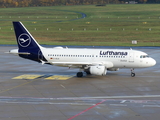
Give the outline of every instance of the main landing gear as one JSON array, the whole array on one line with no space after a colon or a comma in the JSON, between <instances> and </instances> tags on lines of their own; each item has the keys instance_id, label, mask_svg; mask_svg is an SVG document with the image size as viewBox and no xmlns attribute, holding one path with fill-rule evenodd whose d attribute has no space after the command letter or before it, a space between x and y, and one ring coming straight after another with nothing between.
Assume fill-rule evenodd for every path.
<instances>
[{"instance_id":1,"label":"main landing gear","mask_svg":"<svg viewBox=\"0 0 160 120\"><path fill-rule=\"evenodd\" d=\"M77 77L83 77L83 72L78 72L77 75Z\"/></svg>"},{"instance_id":2,"label":"main landing gear","mask_svg":"<svg viewBox=\"0 0 160 120\"><path fill-rule=\"evenodd\" d=\"M132 67L131 72L131 77L135 77L134 67L133 69Z\"/></svg>"},{"instance_id":3,"label":"main landing gear","mask_svg":"<svg viewBox=\"0 0 160 120\"><path fill-rule=\"evenodd\" d=\"M131 77L135 77L135 75L134 68L131 68ZM77 75L77 77L83 77L83 72L78 72ZM91 73L87 72L85 73L89 74Z\"/></svg>"}]
</instances>

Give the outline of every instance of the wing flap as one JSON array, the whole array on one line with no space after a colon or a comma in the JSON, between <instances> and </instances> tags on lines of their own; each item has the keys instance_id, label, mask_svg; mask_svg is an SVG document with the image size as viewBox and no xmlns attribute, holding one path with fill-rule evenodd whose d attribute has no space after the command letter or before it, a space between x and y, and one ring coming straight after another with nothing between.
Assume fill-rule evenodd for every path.
<instances>
[{"instance_id":1,"label":"wing flap","mask_svg":"<svg viewBox=\"0 0 160 120\"><path fill-rule=\"evenodd\" d=\"M104 65L104 62L52 62L52 64L56 64L55 65L57 64L68 65Z\"/></svg>"}]
</instances>

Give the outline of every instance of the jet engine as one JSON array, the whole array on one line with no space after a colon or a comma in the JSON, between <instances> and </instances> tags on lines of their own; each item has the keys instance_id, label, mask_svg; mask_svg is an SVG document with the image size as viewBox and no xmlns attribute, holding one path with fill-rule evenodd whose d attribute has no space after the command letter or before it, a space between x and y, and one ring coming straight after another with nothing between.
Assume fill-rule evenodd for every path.
<instances>
[{"instance_id":1,"label":"jet engine","mask_svg":"<svg viewBox=\"0 0 160 120\"><path fill-rule=\"evenodd\" d=\"M120 69L118 68L109 68L106 70L111 71L118 71Z\"/></svg>"},{"instance_id":2,"label":"jet engine","mask_svg":"<svg viewBox=\"0 0 160 120\"><path fill-rule=\"evenodd\" d=\"M96 75L106 75L107 71L106 67L104 66L91 66L89 70L91 74Z\"/></svg>"}]
</instances>

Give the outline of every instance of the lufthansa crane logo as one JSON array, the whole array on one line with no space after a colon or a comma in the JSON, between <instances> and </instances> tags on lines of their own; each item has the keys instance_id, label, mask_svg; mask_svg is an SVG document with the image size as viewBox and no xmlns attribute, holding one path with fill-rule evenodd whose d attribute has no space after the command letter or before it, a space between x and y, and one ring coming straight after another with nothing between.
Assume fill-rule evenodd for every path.
<instances>
[{"instance_id":1,"label":"lufthansa crane logo","mask_svg":"<svg viewBox=\"0 0 160 120\"><path fill-rule=\"evenodd\" d=\"M30 36L29 35L24 33L25 34L21 34L18 38L18 42L20 46L24 47L28 47L30 45L31 41Z\"/></svg>"}]
</instances>

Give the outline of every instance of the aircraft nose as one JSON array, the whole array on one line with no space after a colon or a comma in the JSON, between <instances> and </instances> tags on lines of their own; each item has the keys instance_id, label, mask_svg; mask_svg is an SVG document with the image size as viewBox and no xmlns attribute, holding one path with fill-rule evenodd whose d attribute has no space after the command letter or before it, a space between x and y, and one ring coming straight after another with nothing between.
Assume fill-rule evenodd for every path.
<instances>
[{"instance_id":1,"label":"aircraft nose","mask_svg":"<svg viewBox=\"0 0 160 120\"><path fill-rule=\"evenodd\" d=\"M150 61L150 66L154 66L156 63L156 62L152 57Z\"/></svg>"}]
</instances>

